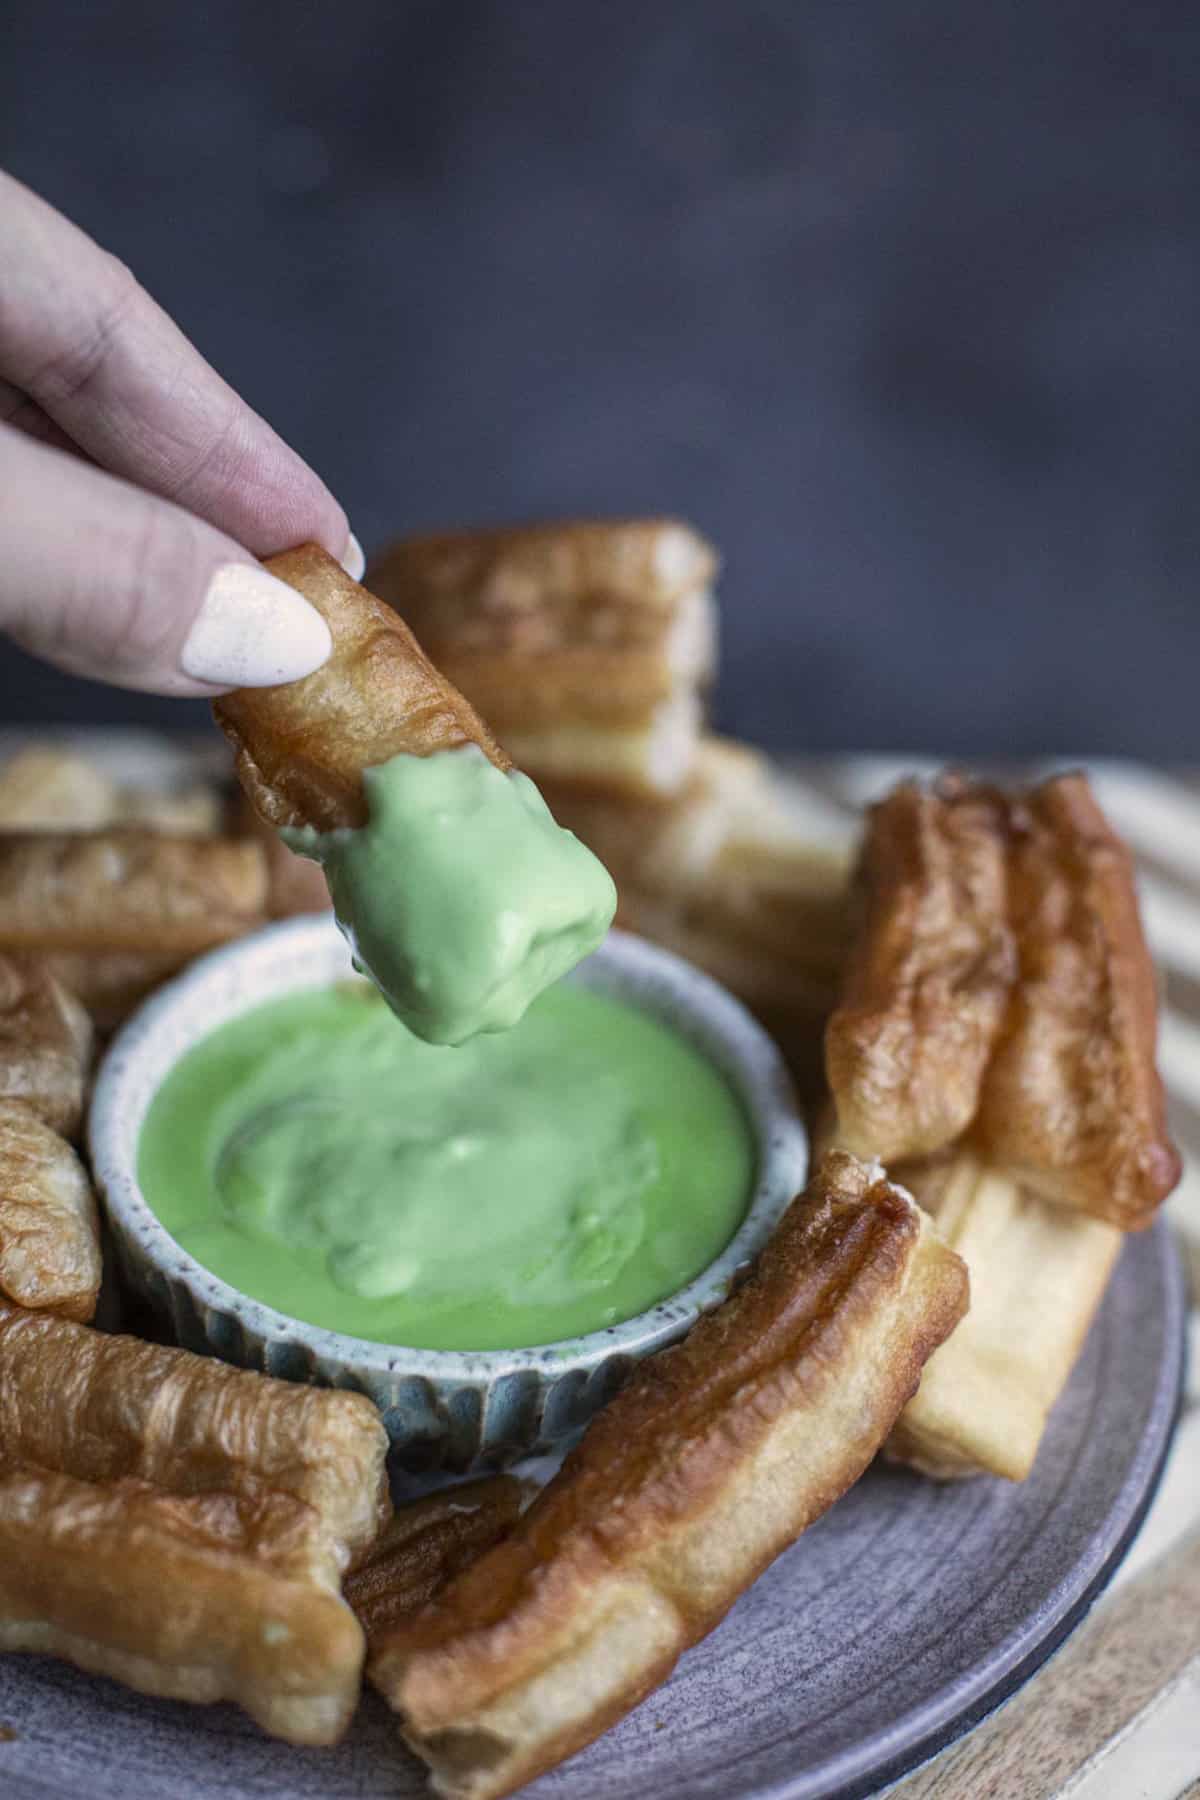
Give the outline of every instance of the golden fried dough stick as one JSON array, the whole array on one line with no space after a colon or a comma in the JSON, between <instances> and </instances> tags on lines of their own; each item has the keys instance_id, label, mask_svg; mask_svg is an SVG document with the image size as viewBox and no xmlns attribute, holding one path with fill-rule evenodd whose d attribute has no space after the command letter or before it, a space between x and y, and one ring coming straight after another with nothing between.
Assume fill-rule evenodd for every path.
<instances>
[{"instance_id":1,"label":"golden fried dough stick","mask_svg":"<svg viewBox=\"0 0 1200 1800\"><path fill-rule=\"evenodd\" d=\"M56 980L45 959L32 955L0 955L0 1099L20 1101L55 1131L72 1138L80 1126L93 1045L92 1022L78 1000Z\"/></svg>"},{"instance_id":2,"label":"golden fried dough stick","mask_svg":"<svg viewBox=\"0 0 1200 1800\"><path fill-rule=\"evenodd\" d=\"M1157 1006L1155 976L1139 919L1131 856L1104 817L1083 774L1052 779L1013 807L1009 886L1021 970L1004 1031L989 1067L972 1136L983 1155L1041 1196L1131 1230L1144 1227L1180 1179L1180 1157L1167 1136L1163 1088L1156 1066Z\"/></svg>"},{"instance_id":3,"label":"golden fried dough stick","mask_svg":"<svg viewBox=\"0 0 1200 1800\"><path fill-rule=\"evenodd\" d=\"M538 778L564 779L620 794L674 793L691 769L701 718L699 689L711 679L715 662L716 620L712 589L718 561L712 547L689 527L672 519L563 522L497 530L462 531L399 540L375 562L368 577L371 587L407 620L434 661L500 734L520 766Z\"/></svg>"},{"instance_id":4,"label":"golden fried dough stick","mask_svg":"<svg viewBox=\"0 0 1200 1800\"><path fill-rule=\"evenodd\" d=\"M299 1743L332 1743L347 1723L357 1698L365 1640L339 1591L341 1574L367 1549L388 1513L384 1467L386 1435L371 1403L362 1396L295 1385L187 1353L0 1305L0 1647L51 1652L150 1692L199 1701L233 1698L266 1728Z\"/></svg>"},{"instance_id":5,"label":"golden fried dough stick","mask_svg":"<svg viewBox=\"0 0 1200 1800\"><path fill-rule=\"evenodd\" d=\"M139 828L115 828L93 833L0 833L0 951L20 950L189 956L248 931L264 919L267 892L266 871L260 846L245 840L177 837Z\"/></svg>"},{"instance_id":6,"label":"golden fried dough stick","mask_svg":"<svg viewBox=\"0 0 1200 1800\"><path fill-rule=\"evenodd\" d=\"M963 1133L976 1113L984 1075L999 1033L1016 973L1016 954L1007 914L1007 812L1001 795L950 779L929 790L906 782L870 811L859 871L861 925L849 959L842 996L826 1030L826 1070L838 1113L840 1144L860 1155L892 1160L936 1151Z\"/></svg>"},{"instance_id":7,"label":"golden fried dough stick","mask_svg":"<svg viewBox=\"0 0 1200 1800\"><path fill-rule=\"evenodd\" d=\"M0 1293L24 1308L45 1310L73 1320L87 1321L94 1312L103 1273L97 1208L88 1176L73 1148L26 1105L18 1101L0 1100Z\"/></svg>"},{"instance_id":8,"label":"golden fried dough stick","mask_svg":"<svg viewBox=\"0 0 1200 1800\"><path fill-rule=\"evenodd\" d=\"M320 831L364 825L368 815L361 774L401 753L419 756L474 743L503 771L512 765L475 712L426 657L408 627L391 608L353 581L333 558L311 543L266 560L266 569L301 592L329 624L333 640L331 658L311 676L278 687L236 690L214 702L215 717L235 749L238 778L259 815L272 826L309 826Z\"/></svg>"},{"instance_id":9,"label":"golden fried dough stick","mask_svg":"<svg viewBox=\"0 0 1200 1800\"><path fill-rule=\"evenodd\" d=\"M531 1489L512 1476L502 1475L450 1487L400 1508L362 1561L354 1566L342 1588L366 1634L369 1652L395 1626L409 1619L455 1575L500 1540L515 1523Z\"/></svg>"},{"instance_id":10,"label":"golden fried dough stick","mask_svg":"<svg viewBox=\"0 0 1200 1800\"><path fill-rule=\"evenodd\" d=\"M966 1262L971 1278L970 1312L927 1363L918 1392L906 1406L885 1448L886 1454L941 1479L986 1471L1018 1482L1030 1474L1050 1411L1070 1376L1124 1240L1115 1226L1044 1201L967 1153L926 1169L903 1168L901 1177L934 1219L940 1235Z\"/></svg>"},{"instance_id":11,"label":"golden fried dough stick","mask_svg":"<svg viewBox=\"0 0 1200 1800\"><path fill-rule=\"evenodd\" d=\"M866 918L850 958L845 993L826 1030L826 1066L837 1110L839 1144L889 1161L930 1154L965 1136L991 1166L1008 1169L1027 1189L1130 1230L1146 1225L1179 1178L1180 1160L1166 1134L1163 1092L1155 1064L1156 1008L1154 974L1140 925L1130 857L1096 805L1085 776L1071 774L1015 797L952 779L927 790L905 783L872 812L863 858Z\"/></svg>"},{"instance_id":12,"label":"golden fried dough stick","mask_svg":"<svg viewBox=\"0 0 1200 1800\"><path fill-rule=\"evenodd\" d=\"M118 814L119 796L116 783L82 753L48 744L35 744L7 759L0 768L0 831L44 829L75 830L93 829L112 823Z\"/></svg>"},{"instance_id":13,"label":"golden fried dough stick","mask_svg":"<svg viewBox=\"0 0 1200 1800\"><path fill-rule=\"evenodd\" d=\"M147 1693L196 1702L235 1700L266 1730L298 1744L328 1744L340 1737L357 1703L364 1637L352 1613L309 1556L310 1508L282 1493L214 1492L169 1493L130 1478L100 1485L41 1467L0 1465L0 1650L52 1654Z\"/></svg>"},{"instance_id":14,"label":"golden fried dough stick","mask_svg":"<svg viewBox=\"0 0 1200 1800\"><path fill-rule=\"evenodd\" d=\"M129 951L110 952L60 951L44 953L41 958L49 973L83 1005L98 1033L109 1033L115 1030L148 995L187 964L191 957L178 951L165 953Z\"/></svg>"},{"instance_id":15,"label":"golden fried dough stick","mask_svg":"<svg viewBox=\"0 0 1200 1800\"><path fill-rule=\"evenodd\" d=\"M915 1388L925 1361L961 1317L967 1302L967 1273L908 1195L850 1156L834 1152L789 1211L746 1284L675 1347L642 1362L510 1535L453 1581L417 1618L389 1633L370 1663L371 1678L401 1714L405 1736L433 1768L436 1791L455 1800L493 1800L568 1756L613 1723L667 1677L682 1651L712 1629L742 1590L861 1474Z\"/></svg>"},{"instance_id":16,"label":"golden fried dough stick","mask_svg":"<svg viewBox=\"0 0 1200 1800\"><path fill-rule=\"evenodd\" d=\"M309 1508L328 1548L331 1569L338 1575L371 1544L389 1512L382 1470L387 1439L374 1408L363 1396L280 1381L176 1348L96 1332L62 1320L0 1306L0 1461L28 1462L102 1485L130 1477L184 1494L224 1490L253 1497L264 1486L293 1497Z\"/></svg>"}]
</instances>

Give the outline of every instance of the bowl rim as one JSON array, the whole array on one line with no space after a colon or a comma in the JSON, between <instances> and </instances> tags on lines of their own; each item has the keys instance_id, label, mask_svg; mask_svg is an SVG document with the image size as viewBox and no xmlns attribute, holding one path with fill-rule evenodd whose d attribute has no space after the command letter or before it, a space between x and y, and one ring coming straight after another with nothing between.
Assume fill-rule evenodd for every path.
<instances>
[{"instance_id":1,"label":"bowl rim","mask_svg":"<svg viewBox=\"0 0 1200 1800\"><path fill-rule=\"evenodd\" d=\"M674 954L628 932L612 929L600 947L565 978L635 1003L683 1035L718 1066L742 1101L757 1150L756 1179L741 1224L721 1252L685 1286L631 1319L553 1343L513 1349L451 1350L384 1344L299 1320L239 1290L195 1259L162 1224L139 1187L136 1164L142 1121L168 1067L218 1026L275 998L353 975L349 951L331 914L315 914L273 923L205 955L157 991L120 1028L100 1061L87 1117L87 1143L101 1204L117 1237L135 1241L155 1272L184 1287L201 1312L215 1308L264 1341L302 1345L319 1359L394 1380L420 1376L440 1385L489 1381L526 1369L559 1376L569 1368L588 1372L616 1354L639 1356L673 1338L721 1299L767 1241L806 1177L809 1139L780 1050L748 1010L715 980ZM149 1081L145 1065L173 1030L184 1035L155 1080ZM246 978L245 998L228 1003L240 973ZM274 985L261 985L274 968Z\"/></svg>"}]
</instances>

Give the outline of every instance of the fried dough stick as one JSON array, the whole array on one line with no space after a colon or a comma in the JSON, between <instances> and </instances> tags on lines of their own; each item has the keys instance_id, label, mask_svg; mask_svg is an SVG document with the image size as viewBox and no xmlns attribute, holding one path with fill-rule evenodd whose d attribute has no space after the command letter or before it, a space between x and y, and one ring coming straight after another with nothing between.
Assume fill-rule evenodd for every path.
<instances>
[{"instance_id":1,"label":"fried dough stick","mask_svg":"<svg viewBox=\"0 0 1200 1800\"><path fill-rule=\"evenodd\" d=\"M199 1356L0 1306L0 1645L51 1652L150 1692L197 1700L235 1699L267 1729L304 1744L332 1742L347 1723L357 1697L365 1641L338 1588L350 1559L365 1552L388 1512L383 1469L387 1438L373 1406L364 1397L281 1382Z\"/></svg>"},{"instance_id":2,"label":"fried dough stick","mask_svg":"<svg viewBox=\"0 0 1200 1800\"><path fill-rule=\"evenodd\" d=\"M939 1168L902 1168L899 1175L934 1219L940 1235L963 1259L971 1274L971 1310L926 1366L919 1390L905 1408L885 1449L887 1455L941 1479L986 1472L1020 1482L1030 1474L1051 1411L1075 1364L1123 1243L1123 1233L1108 1223L1044 1201L965 1151Z\"/></svg>"},{"instance_id":3,"label":"fried dough stick","mask_svg":"<svg viewBox=\"0 0 1200 1800\"><path fill-rule=\"evenodd\" d=\"M834 1152L788 1213L747 1283L676 1346L643 1362L509 1536L450 1584L424 1612L386 1636L369 1665L371 1678L401 1715L405 1736L433 1768L436 1791L455 1800L495 1800L588 1743L666 1679L682 1651L708 1633L756 1576L861 1475L919 1380L923 1363L961 1317L967 1302L966 1273L909 1196L851 1157Z\"/></svg>"},{"instance_id":4,"label":"fried dough stick","mask_svg":"<svg viewBox=\"0 0 1200 1800\"><path fill-rule=\"evenodd\" d=\"M376 560L368 577L373 589L408 621L434 661L500 733L519 764L536 777L572 781L605 793L633 796L675 793L691 771L701 720L700 690L713 675L717 623L711 585L718 565L713 548L686 525L667 518L560 523L445 533L399 540Z\"/></svg>"},{"instance_id":5,"label":"fried dough stick","mask_svg":"<svg viewBox=\"0 0 1200 1800\"><path fill-rule=\"evenodd\" d=\"M243 933L264 920L268 882L261 847L246 840L175 836L128 826L89 833L32 832L0 834L0 951L172 954L185 958Z\"/></svg>"},{"instance_id":6,"label":"fried dough stick","mask_svg":"<svg viewBox=\"0 0 1200 1800\"><path fill-rule=\"evenodd\" d=\"M105 952L59 951L46 953L41 959L53 977L83 1005L97 1032L105 1035L114 1031L147 996L186 965L191 956L177 951L161 953L129 951Z\"/></svg>"},{"instance_id":7,"label":"fried dough stick","mask_svg":"<svg viewBox=\"0 0 1200 1800\"><path fill-rule=\"evenodd\" d=\"M54 1655L150 1694L200 1703L234 1699L266 1730L297 1744L328 1744L340 1737L356 1704L363 1651L362 1631L334 1587L314 1572L302 1547L309 1529L308 1508L282 1494L170 1493L130 1479L99 1485L39 1467L0 1466L0 1649Z\"/></svg>"},{"instance_id":8,"label":"fried dough stick","mask_svg":"<svg viewBox=\"0 0 1200 1800\"><path fill-rule=\"evenodd\" d=\"M471 707L431 664L407 626L392 609L351 579L332 557L312 544L266 559L265 568L299 590L328 623L334 643L330 659L310 677L275 688L239 689L213 702L216 719L234 748L238 778L259 815L272 826L309 827L321 831L364 825L368 814L362 772L403 753L421 757L473 743L502 771L513 766Z\"/></svg>"},{"instance_id":9,"label":"fried dough stick","mask_svg":"<svg viewBox=\"0 0 1200 1800\"><path fill-rule=\"evenodd\" d=\"M1046 1199L1131 1230L1144 1228L1179 1180L1182 1164L1166 1130L1164 1092L1156 1066L1157 1000L1155 976L1139 918L1131 855L1103 816L1084 774L1053 779L1013 806L1009 887L1021 968L1004 1029L987 1073L972 1137L985 1158Z\"/></svg>"},{"instance_id":10,"label":"fried dough stick","mask_svg":"<svg viewBox=\"0 0 1200 1800\"><path fill-rule=\"evenodd\" d=\"M76 998L56 980L47 961L35 955L0 955L0 1100L19 1101L56 1132L72 1138L80 1128L94 1036L89 1017Z\"/></svg>"},{"instance_id":11,"label":"fried dough stick","mask_svg":"<svg viewBox=\"0 0 1200 1800\"><path fill-rule=\"evenodd\" d=\"M533 1489L510 1475L500 1475L452 1486L401 1508L344 1582L343 1591L366 1634L370 1652L392 1628L407 1621L454 1576L508 1534Z\"/></svg>"},{"instance_id":12,"label":"fried dough stick","mask_svg":"<svg viewBox=\"0 0 1200 1800\"><path fill-rule=\"evenodd\" d=\"M448 1045L516 1024L533 998L598 946L612 920L617 898L611 879L581 843L557 825L533 783L516 771L471 707L428 661L400 617L351 579L329 555L311 545L269 560L268 568L302 592L329 623L333 651L324 665L306 679L274 688L235 691L214 703L215 714L235 747L238 775L258 814L324 868L337 921L352 946L356 966L371 977L407 1028L427 1041Z\"/></svg>"},{"instance_id":13,"label":"fried dough stick","mask_svg":"<svg viewBox=\"0 0 1200 1800\"><path fill-rule=\"evenodd\" d=\"M1043 1197L1130 1230L1144 1227L1179 1179L1180 1161L1166 1134L1164 1095L1155 1064L1156 1004L1154 973L1139 921L1131 858L1095 803L1085 775L1061 776L1022 796L950 779L928 791L908 782L872 810L863 855L864 921L850 957L844 995L826 1030L826 1062L842 1146L889 1162L936 1152L961 1139Z\"/></svg>"},{"instance_id":14,"label":"fried dough stick","mask_svg":"<svg viewBox=\"0 0 1200 1800\"><path fill-rule=\"evenodd\" d=\"M98 1212L87 1172L71 1146L21 1102L0 1100L0 1294L24 1308L43 1310L77 1321L88 1321L94 1313L103 1274Z\"/></svg>"},{"instance_id":15,"label":"fried dough stick","mask_svg":"<svg viewBox=\"0 0 1200 1800\"><path fill-rule=\"evenodd\" d=\"M838 1142L858 1155L891 1161L936 1151L963 1133L977 1112L984 1075L1002 1025L1016 972L1016 950L1007 915L1007 813L1000 795L949 779L930 791L910 782L900 786L869 813L858 878L862 922L849 959L841 1000L826 1029L826 1074L838 1108Z\"/></svg>"}]
</instances>

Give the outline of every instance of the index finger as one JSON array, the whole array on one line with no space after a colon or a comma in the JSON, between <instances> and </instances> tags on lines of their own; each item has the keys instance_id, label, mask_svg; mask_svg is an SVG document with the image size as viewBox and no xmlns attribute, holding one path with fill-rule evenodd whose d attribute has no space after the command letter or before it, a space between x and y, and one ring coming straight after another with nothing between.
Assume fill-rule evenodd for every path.
<instances>
[{"instance_id":1,"label":"index finger","mask_svg":"<svg viewBox=\"0 0 1200 1800\"><path fill-rule=\"evenodd\" d=\"M345 513L321 480L221 378L121 263L15 179L0 173L0 376L21 390L86 453L107 469L178 503L261 556L312 539L341 559L347 552L349 530Z\"/></svg>"}]
</instances>

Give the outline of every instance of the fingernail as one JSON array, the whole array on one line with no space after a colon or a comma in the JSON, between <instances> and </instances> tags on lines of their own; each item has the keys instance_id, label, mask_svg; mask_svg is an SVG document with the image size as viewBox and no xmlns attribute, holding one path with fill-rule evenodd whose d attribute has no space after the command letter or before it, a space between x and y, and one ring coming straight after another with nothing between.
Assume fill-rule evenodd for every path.
<instances>
[{"instance_id":1,"label":"fingernail","mask_svg":"<svg viewBox=\"0 0 1200 1800\"><path fill-rule=\"evenodd\" d=\"M356 535L352 531L348 538L346 547L340 560L342 566L354 581L360 581L365 570L366 564L365 554Z\"/></svg>"},{"instance_id":2,"label":"fingernail","mask_svg":"<svg viewBox=\"0 0 1200 1800\"><path fill-rule=\"evenodd\" d=\"M325 663L333 647L329 629L321 615L295 590L259 567L229 563L217 568L183 646L179 662L184 673L193 679L223 686L272 686L299 679Z\"/></svg>"}]
</instances>

